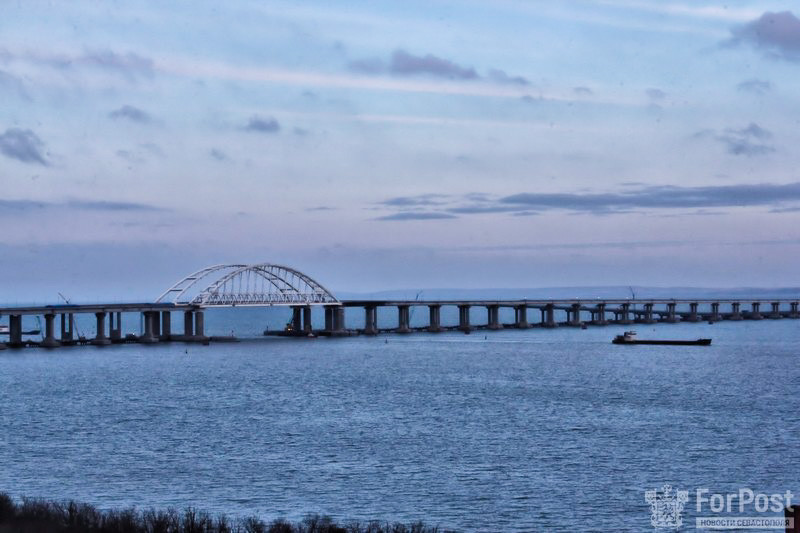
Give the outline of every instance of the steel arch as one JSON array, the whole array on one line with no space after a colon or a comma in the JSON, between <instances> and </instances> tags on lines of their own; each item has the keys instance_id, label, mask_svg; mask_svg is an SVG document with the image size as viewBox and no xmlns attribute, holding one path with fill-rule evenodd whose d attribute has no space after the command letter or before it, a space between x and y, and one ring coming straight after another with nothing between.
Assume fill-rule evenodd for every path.
<instances>
[{"instance_id":1,"label":"steel arch","mask_svg":"<svg viewBox=\"0 0 800 533\"><path fill-rule=\"evenodd\" d=\"M295 269L281 265L266 263L248 265L244 264L223 264L206 267L183 278L159 296L155 303L191 304L206 307L300 305L311 305L338 304L339 302L331 292L307 275Z\"/></svg>"}]
</instances>

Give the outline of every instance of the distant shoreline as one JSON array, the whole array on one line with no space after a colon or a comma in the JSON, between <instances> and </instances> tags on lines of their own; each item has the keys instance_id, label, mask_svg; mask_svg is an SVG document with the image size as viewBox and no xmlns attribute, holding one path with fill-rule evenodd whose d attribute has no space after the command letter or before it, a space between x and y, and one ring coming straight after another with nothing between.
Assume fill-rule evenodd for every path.
<instances>
[{"instance_id":1,"label":"distant shoreline","mask_svg":"<svg viewBox=\"0 0 800 533\"><path fill-rule=\"evenodd\" d=\"M445 533L439 527L426 525L422 522L404 523L346 521L338 522L329 517L310 513L302 521L294 522L279 518L266 522L256 516L230 519L223 514L214 515L190 506L182 511L171 508L164 510L128 508L117 510L101 510L92 505L73 501L60 501L35 498L24 498L17 503L6 493L0 491L0 532L37 533L77 533L87 531L98 533L116 533L123 531L130 533L359 533Z\"/></svg>"}]
</instances>

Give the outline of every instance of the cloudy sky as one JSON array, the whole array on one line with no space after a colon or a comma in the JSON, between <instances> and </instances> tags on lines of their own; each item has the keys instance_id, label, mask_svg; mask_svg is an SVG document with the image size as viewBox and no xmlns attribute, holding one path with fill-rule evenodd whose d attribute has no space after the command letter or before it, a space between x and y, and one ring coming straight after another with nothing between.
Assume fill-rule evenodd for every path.
<instances>
[{"instance_id":1,"label":"cloudy sky","mask_svg":"<svg viewBox=\"0 0 800 533\"><path fill-rule=\"evenodd\" d=\"M0 27L0 271L5 299L45 299L62 288L76 297L148 297L190 271L212 263L269 261L297 266L332 288L350 291L426 287L524 287L619 284L733 286L797 286L800 203L800 12L791 1L674 2L662 0L440 0L381 2L232 1L228 2L19 2L4 1Z\"/></svg>"}]
</instances>

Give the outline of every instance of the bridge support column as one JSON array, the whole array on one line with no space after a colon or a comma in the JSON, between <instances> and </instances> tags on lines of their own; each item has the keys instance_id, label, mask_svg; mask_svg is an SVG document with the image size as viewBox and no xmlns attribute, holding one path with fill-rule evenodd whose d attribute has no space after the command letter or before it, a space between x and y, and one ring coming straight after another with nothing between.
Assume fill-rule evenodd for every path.
<instances>
[{"instance_id":1,"label":"bridge support column","mask_svg":"<svg viewBox=\"0 0 800 533\"><path fill-rule=\"evenodd\" d=\"M312 310L311 306L303 306L303 332L308 334L313 332L312 319Z\"/></svg>"},{"instance_id":2,"label":"bridge support column","mask_svg":"<svg viewBox=\"0 0 800 533\"><path fill-rule=\"evenodd\" d=\"M641 320L643 323L650 324L655 322L653 315L653 311L654 303L645 303L644 306L644 316Z\"/></svg>"},{"instance_id":3,"label":"bridge support column","mask_svg":"<svg viewBox=\"0 0 800 533\"><path fill-rule=\"evenodd\" d=\"M554 304L547 304L542 310L542 327L549 328L553 328L557 327L557 323L555 322L554 309L555 309Z\"/></svg>"},{"instance_id":4,"label":"bridge support column","mask_svg":"<svg viewBox=\"0 0 800 533\"><path fill-rule=\"evenodd\" d=\"M400 305L397 307L398 311L398 322L397 333L408 333L411 331L409 325L410 318L409 305Z\"/></svg>"},{"instance_id":5,"label":"bridge support column","mask_svg":"<svg viewBox=\"0 0 800 533\"><path fill-rule=\"evenodd\" d=\"M377 307L373 305L365 306L365 319L364 334L369 335L375 335L378 333L377 322Z\"/></svg>"},{"instance_id":6,"label":"bridge support column","mask_svg":"<svg viewBox=\"0 0 800 533\"><path fill-rule=\"evenodd\" d=\"M72 313L61 313L61 332L60 339L62 344L66 342L71 342L74 337L74 317Z\"/></svg>"},{"instance_id":7,"label":"bridge support column","mask_svg":"<svg viewBox=\"0 0 800 533\"><path fill-rule=\"evenodd\" d=\"M303 331L302 324L302 307L296 306L292 306L292 319L291 324L293 333L298 334Z\"/></svg>"},{"instance_id":8,"label":"bridge support column","mask_svg":"<svg viewBox=\"0 0 800 533\"><path fill-rule=\"evenodd\" d=\"M722 320L722 317L719 312L720 305L718 302L715 302L711 303L711 310L710 321L715 322Z\"/></svg>"},{"instance_id":9,"label":"bridge support column","mask_svg":"<svg viewBox=\"0 0 800 533\"><path fill-rule=\"evenodd\" d=\"M194 319L192 311L184 311L184 340L189 341L193 340L194 336Z\"/></svg>"},{"instance_id":10,"label":"bridge support column","mask_svg":"<svg viewBox=\"0 0 800 533\"><path fill-rule=\"evenodd\" d=\"M671 302L667 304L668 313L667 314L666 322L671 323L675 323L679 321L679 318L676 312L676 303Z\"/></svg>"},{"instance_id":11,"label":"bridge support column","mask_svg":"<svg viewBox=\"0 0 800 533\"><path fill-rule=\"evenodd\" d=\"M9 341L8 345L12 347L19 347L23 345L22 340L22 315L9 315Z\"/></svg>"},{"instance_id":12,"label":"bridge support column","mask_svg":"<svg viewBox=\"0 0 800 533\"><path fill-rule=\"evenodd\" d=\"M608 323L605 316L605 312L606 304L604 303L599 303L595 308L594 313L593 311L594 316L593 325L607 325Z\"/></svg>"},{"instance_id":13,"label":"bridge support column","mask_svg":"<svg viewBox=\"0 0 800 533\"><path fill-rule=\"evenodd\" d=\"M195 323L195 335L198 340L205 341L206 339L204 332L204 311L199 310L194 313Z\"/></svg>"},{"instance_id":14,"label":"bridge support column","mask_svg":"<svg viewBox=\"0 0 800 533\"><path fill-rule=\"evenodd\" d=\"M334 328L334 310L332 306L324 306L325 318L325 331L332 332Z\"/></svg>"},{"instance_id":15,"label":"bridge support column","mask_svg":"<svg viewBox=\"0 0 800 533\"><path fill-rule=\"evenodd\" d=\"M161 331L160 340L165 341L169 341L171 338L171 313L168 311L162 311L161 314Z\"/></svg>"},{"instance_id":16,"label":"bridge support column","mask_svg":"<svg viewBox=\"0 0 800 533\"><path fill-rule=\"evenodd\" d=\"M574 303L570 305L570 310L566 313L568 313L568 322L570 326L580 327L581 325L580 315L581 305L580 303Z\"/></svg>"},{"instance_id":17,"label":"bridge support column","mask_svg":"<svg viewBox=\"0 0 800 533\"><path fill-rule=\"evenodd\" d=\"M471 331L470 318L470 305L458 305L459 313L459 330L466 332Z\"/></svg>"},{"instance_id":18,"label":"bridge support column","mask_svg":"<svg viewBox=\"0 0 800 533\"><path fill-rule=\"evenodd\" d=\"M763 319L763 317L760 312L760 302L753 302L751 306L751 312L749 318L752 320L759 320Z\"/></svg>"},{"instance_id":19,"label":"bridge support column","mask_svg":"<svg viewBox=\"0 0 800 533\"><path fill-rule=\"evenodd\" d=\"M782 316L780 310L780 302L772 302L771 305L771 312L769 316L769 318L774 319L778 319L782 318Z\"/></svg>"},{"instance_id":20,"label":"bridge support column","mask_svg":"<svg viewBox=\"0 0 800 533\"><path fill-rule=\"evenodd\" d=\"M161 334L161 330L160 313L156 311L151 311L153 327L153 336L160 340Z\"/></svg>"},{"instance_id":21,"label":"bridge support column","mask_svg":"<svg viewBox=\"0 0 800 533\"><path fill-rule=\"evenodd\" d=\"M45 336L41 344L41 346L50 348L59 346L61 344L55 339L54 326L55 314L50 313L44 315L45 323Z\"/></svg>"},{"instance_id":22,"label":"bridge support column","mask_svg":"<svg viewBox=\"0 0 800 533\"><path fill-rule=\"evenodd\" d=\"M145 311L142 313L143 323L143 331L139 339L139 342L146 344L158 343L158 339L154 334L154 326L155 318L154 316L155 312L149 311ZM186 340L193 340L193 336L190 334L186 336ZM191 321L192 312L186 312L186 313Z\"/></svg>"},{"instance_id":23,"label":"bridge support column","mask_svg":"<svg viewBox=\"0 0 800 533\"><path fill-rule=\"evenodd\" d=\"M622 303L620 307L619 313L618 324L629 324L633 322L630 318L630 303Z\"/></svg>"},{"instance_id":24,"label":"bridge support column","mask_svg":"<svg viewBox=\"0 0 800 533\"><path fill-rule=\"evenodd\" d=\"M528 329L530 326L527 319L527 305L519 305L515 307L515 327L519 329Z\"/></svg>"},{"instance_id":25,"label":"bridge support column","mask_svg":"<svg viewBox=\"0 0 800 533\"><path fill-rule=\"evenodd\" d=\"M111 342L121 342L122 338L122 327L121 322L122 312L109 312L109 330L110 338Z\"/></svg>"},{"instance_id":26,"label":"bridge support column","mask_svg":"<svg viewBox=\"0 0 800 533\"><path fill-rule=\"evenodd\" d=\"M740 307L740 302L732 302L731 307L732 311L729 319L734 321L738 321L743 319L741 314Z\"/></svg>"},{"instance_id":27,"label":"bridge support column","mask_svg":"<svg viewBox=\"0 0 800 533\"><path fill-rule=\"evenodd\" d=\"M96 337L90 342L94 345L107 345L111 343L107 336L105 331L106 325L106 312L95 312L96 320Z\"/></svg>"},{"instance_id":28,"label":"bridge support column","mask_svg":"<svg viewBox=\"0 0 800 533\"><path fill-rule=\"evenodd\" d=\"M345 325L345 308L342 306L336 306L332 308L333 333L337 335L341 335L345 333L346 330Z\"/></svg>"},{"instance_id":29,"label":"bridge support column","mask_svg":"<svg viewBox=\"0 0 800 533\"><path fill-rule=\"evenodd\" d=\"M795 319L800 318L800 313L798 309L799 305L800 307L800 302L791 302L790 305L791 311L790 309L789 317Z\"/></svg>"},{"instance_id":30,"label":"bridge support column","mask_svg":"<svg viewBox=\"0 0 800 533\"><path fill-rule=\"evenodd\" d=\"M441 309L441 305L429 305L429 323L428 332L442 332L440 314Z\"/></svg>"},{"instance_id":31,"label":"bridge support column","mask_svg":"<svg viewBox=\"0 0 800 533\"><path fill-rule=\"evenodd\" d=\"M488 329L492 330L496 330L503 329L503 327L499 320L499 305L491 305L487 307Z\"/></svg>"}]
</instances>

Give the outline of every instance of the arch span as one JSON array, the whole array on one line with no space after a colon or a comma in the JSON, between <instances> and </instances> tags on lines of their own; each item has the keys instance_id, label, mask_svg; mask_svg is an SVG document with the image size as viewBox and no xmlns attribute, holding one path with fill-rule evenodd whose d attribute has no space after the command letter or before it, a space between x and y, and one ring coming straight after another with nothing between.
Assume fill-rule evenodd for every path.
<instances>
[{"instance_id":1,"label":"arch span","mask_svg":"<svg viewBox=\"0 0 800 533\"><path fill-rule=\"evenodd\" d=\"M340 303L333 294L320 284L302 272L285 266L267 263L246 265L242 264L221 264L204 268L185 277L164 292L155 302L160 303L189 304L207 307L258 306L293 305L319 305Z\"/></svg>"}]
</instances>

